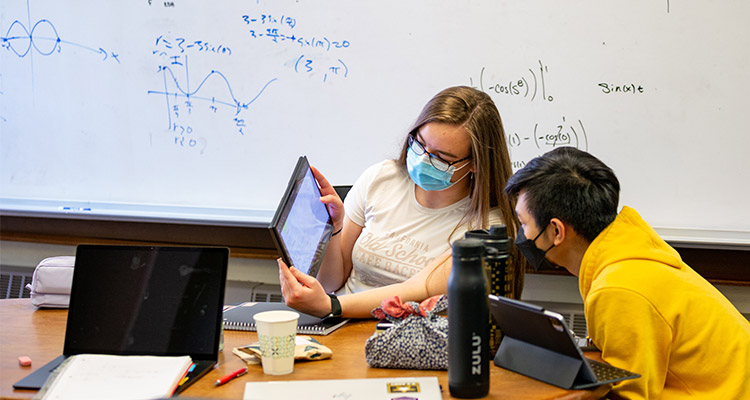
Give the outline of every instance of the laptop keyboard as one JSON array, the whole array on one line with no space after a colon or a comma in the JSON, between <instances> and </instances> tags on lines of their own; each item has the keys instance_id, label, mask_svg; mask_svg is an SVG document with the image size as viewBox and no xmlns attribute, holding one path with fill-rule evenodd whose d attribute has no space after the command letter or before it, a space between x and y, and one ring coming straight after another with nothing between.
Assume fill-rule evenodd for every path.
<instances>
[{"instance_id":1,"label":"laptop keyboard","mask_svg":"<svg viewBox=\"0 0 750 400\"><path fill-rule=\"evenodd\" d=\"M601 362L589 359L588 362L596 376L598 381L605 382L614 381L635 375L632 372L614 367L614 366Z\"/></svg>"}]
</instances>

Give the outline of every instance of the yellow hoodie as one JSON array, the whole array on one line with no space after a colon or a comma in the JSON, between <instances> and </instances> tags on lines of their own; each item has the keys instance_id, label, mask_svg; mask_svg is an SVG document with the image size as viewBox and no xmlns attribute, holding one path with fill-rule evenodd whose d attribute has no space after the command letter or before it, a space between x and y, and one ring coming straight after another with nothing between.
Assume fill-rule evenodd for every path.
<instances>
[{"instance_id":1,"label":"yellow hoodie","mask_svg":"<svg viewBox=\"0 0 750 400\"><path fill-rule=\"evenodd\" d=\"M612 365L642 374L641 378L622 382L612 388L615 395L635 399L676 399L691 398L714 399L750 399L750 324L720 292L682 261L677 251L670 247L632 208L624 207L614 222L598 235L588 248L583 258L579 275L579 288L585 304L585 313L590 335L596 346L602 350L602 358Z\"/></svg>"}]
</instances>

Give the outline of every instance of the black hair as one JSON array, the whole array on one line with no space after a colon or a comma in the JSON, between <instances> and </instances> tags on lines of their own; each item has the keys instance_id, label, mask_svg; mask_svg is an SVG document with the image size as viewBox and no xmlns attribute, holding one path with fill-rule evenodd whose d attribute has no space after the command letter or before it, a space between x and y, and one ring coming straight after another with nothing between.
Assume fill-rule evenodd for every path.
<instances>
[{"instance_id":1,"label":"black hair","mask_svg":"<svg viewBox=\"0 0 750 400\"><path fill-rule=\"evenodd\" d=\"M572 227L577 233L590 242L613 221L617 215L620 185L613 171L599 159L588 153L572 147L561 147L533 159L509 179L505 189L506 194L515 198L524 190L526 205L537 226L541 228L546 226L552 218L558 218Z\"/></svg>"}]
</instances>

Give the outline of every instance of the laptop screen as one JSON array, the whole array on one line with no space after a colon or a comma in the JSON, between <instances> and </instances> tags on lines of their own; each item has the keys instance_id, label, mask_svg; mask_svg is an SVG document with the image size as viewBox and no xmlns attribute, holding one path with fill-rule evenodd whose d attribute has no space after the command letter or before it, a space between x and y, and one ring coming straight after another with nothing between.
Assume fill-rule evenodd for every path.
<instances>
[{"instance_id":1,"label":"laptop screen","mask_svg":"<svg viewBox=\"0 0 750 400\"><path fill-rule=\"evenodd\" d=\"M228 248L79 245L77 251L65 339L64 354L98 353L128 355L190 355L194 360L217 359L223 301L229 252Z\"/></svg>"}]
</instances>

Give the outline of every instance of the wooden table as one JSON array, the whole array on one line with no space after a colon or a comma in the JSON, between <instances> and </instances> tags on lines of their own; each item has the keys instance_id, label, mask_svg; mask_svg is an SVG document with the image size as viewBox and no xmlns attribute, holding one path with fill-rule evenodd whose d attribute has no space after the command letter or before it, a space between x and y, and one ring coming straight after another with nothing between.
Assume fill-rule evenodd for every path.
<instances>
[{"instance_id":1,"label":"wooden table","mask_svg":"<svg viewBox=\"0 0 750 400\"><path fill-rule=\"evenodd\" d=\"M225 348L219 358L217 367L179 395L184 398L223 398L242 399L246 382L255 381L377 378L407 376L436 376L443 388L443 397L449 399L447 371L430 371L370 368L365 361L364 342L374 331L374 321L363 320L351 322L327 336L314 337L333 351L332 359L309 362L296 362L293 374L282 376L271 376L263 374L261 365L251 365L247 374L217 388L212 385L216 379L244 366L244 361L231 353L232 348L256 342L257 338L255 332L225 331ZM0 399L31 399L37 391L14 390L12 384L62 353L67 310L37 309L31 304L29 299L9 299L0 301ZM610 387L604 386L592 391L567 391L492 365L491 371L490 399L592 399L604 397ZM17 360L22 355L30 356L34 364L30 367L20 367Z\"/></svg>"}]
</instances>

